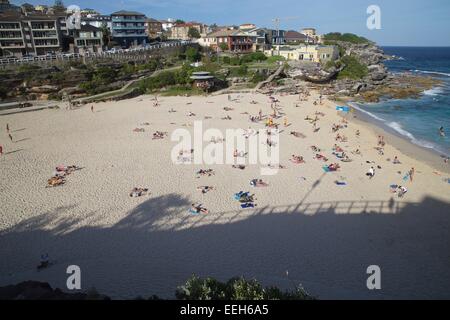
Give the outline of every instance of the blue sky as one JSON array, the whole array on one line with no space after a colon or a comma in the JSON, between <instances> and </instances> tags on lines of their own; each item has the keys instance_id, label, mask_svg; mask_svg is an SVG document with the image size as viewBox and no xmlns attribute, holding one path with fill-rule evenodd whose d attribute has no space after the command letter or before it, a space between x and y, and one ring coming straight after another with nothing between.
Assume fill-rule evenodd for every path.
<instances>
[{"instance_id":1,"label":"blue sky","mask_svg":"<svg viewBox=\"0 0 450 320\"><path fill-rule=\"evenodd\" d=\"M281 21L281 28L297 30L303 27L316 27L320 33L335 31L344 32L352 32L366 37L382 45L417 46L450 46L450 0L307 0L278 0L274 1L262 0L112 0L63 0L66 5L76 4L83 8L87 7L95 9L106 14L122 9L137 10L157 19L178 18L188 21L193 20L210 24L215 23L220 25L229 24L254 23L259 26L274 27L272 20L277 17L286 19ZM366 11L368 6L373 4L381 7L381 30L368 30L366 26L367 15ZM12 3L19 4L26 2L34 4L53 4L54 0L13 0Z\"/></svg>"}]
</instances>

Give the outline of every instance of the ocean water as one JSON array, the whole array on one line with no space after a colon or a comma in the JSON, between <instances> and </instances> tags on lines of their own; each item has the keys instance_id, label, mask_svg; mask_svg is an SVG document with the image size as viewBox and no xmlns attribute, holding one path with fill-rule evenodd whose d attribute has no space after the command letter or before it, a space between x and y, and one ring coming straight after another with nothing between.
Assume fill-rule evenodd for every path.
<instances>
[{"instance_id":1,"label":"ocean water","mask_svg":"<svg viewBox=\"0 0 450 320\"><path fill-rule=\"evenodd\" d=\"M431 149L443 155L450 156L450 47L434 48L426 47L383 47L386 53L400 57L400 60L384 62L390 71L395 73L402 72L411 72L435 77L443 81L443 85L424 92L420 99L387 100L376 104L356 105L358 109L374 119L378 123L392 131L425 148ZM438 130L442 125L446 133L446 137L440 137Z\"/></svg>"}]
</instances>

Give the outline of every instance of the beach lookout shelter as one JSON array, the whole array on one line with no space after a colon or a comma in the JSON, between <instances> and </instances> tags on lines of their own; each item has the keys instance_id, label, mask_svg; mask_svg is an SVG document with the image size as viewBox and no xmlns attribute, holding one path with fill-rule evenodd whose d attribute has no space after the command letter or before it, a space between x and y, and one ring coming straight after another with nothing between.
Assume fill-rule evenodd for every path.
<instances>
[{"instance_id":1,"label":"beach lookout shelter","mask_svg":"<svg viewBox=\"0 0 450 320\"><path fill-rule=\"evenodd\" d=\"M193 72L191 77L189 78L193 80L193 85L194 87L208 91L212 88L213 88L215 83L214 78L209 72Z\"/></svg>"}]
</instances>

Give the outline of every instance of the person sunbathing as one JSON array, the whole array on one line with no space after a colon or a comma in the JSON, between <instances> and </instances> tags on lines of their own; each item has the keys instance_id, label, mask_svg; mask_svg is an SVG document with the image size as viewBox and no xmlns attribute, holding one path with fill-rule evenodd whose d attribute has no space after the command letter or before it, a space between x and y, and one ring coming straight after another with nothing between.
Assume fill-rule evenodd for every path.
<instances>
[{"instance_id":1,"label":"person sunbathing","mask_svg":"<svg viewBox=\"0 0 450 320\"><path fill-rule=\"evenodd\" d=\"M228 111L232 111L235 109L228 107L224 107L223 110Z\"/></svg>"},{"instance_id":2,"label":"person sunbathing","mask_svg":"<svg viewBox=\"0 0 450 320\"><path fill-rule=\"evenodd\" d=\"M167 134L168 133L164 132L156 131L153 135L153 139L164 139Z\"/></svg>"},{"instance_id":3,"label":"person sunbathing","mask_svg":"<svg viewBox=\"0 0 450 320\"><path fill-rule=\"evenodd\" d=\"M148 190L147 188L140 188L136 187L134 188L133 188L129 195L131 197L140 197L147 194Z\"/></svg>"},{"instance_id":4,"label":"person sunbathing","mask_svg":"<svg viewBox=\"0 0 450 320\"><path fill-rule=\"evenodd\" d=\"M232 168L243 170L247 167L244 165L232 165Z\"/></svg>"},{"instance_id":5,"label":"person sunbathing","mask_svg":"<svg viewBox=\"0 0 450 320\"><path fill-rule=\"evenodd\" d=\"M223 120L232 120L232 119L228 114L226 117L220 118Z\"/></svg>"},{"instance_id":6,"label":"person sunbathing","mask_svg":"<svg viewBox=\"0 0 450 320\"><path fill-rule=\"evenodd\" d=\"M326 157L320 154L316 154L315 157L315 159L324 161L325 162L329 161L328 160Z\"/></svg>"},{"instance_id":7,"label":"person sunbathing","mask_svg":"<svg viewBox=\"0 0 450 320\"><path fill-rule=\"evenodd\" d=\"M190 211L193 213L198 214L202 213L204 214L208 214L209 212L209 210L205 208L200 204L198 204L192 203Z\"/></svg>"},{"instance_id":8,"label":"person sunbathing","mask_svg":"<svg viewBox=\"0 0 450 320\"><path fill-rule=\"evenodd\" d=\"M213 170L211 169L205 169L207 170L200 169L196 174L199 176L207 176L209 177L215 174Z\"/></svg>"},{"instance_id":9,"label":"person sunbathing","mask_svg":"<svg viewBox=\"0 0 450 320\"><path fill-rule=\"evenodd\" d=\"M191 117L196 116L194 113L189 111L187 114L188 117Z\"/></svg>"},{"instance_id":10,"label":"person sunbathing","mask_svg":"<svg viewBox=\"0 0 450 320\"><path fill-rule=\"evenodd\" d=\"M137 128L133 129L133 132L139 132L140 133L145 132L145 129L141 128Z\"/></svg>"},{"instance_id":11,"label":"person sunbathing","mask_svg":"<svg viewBox=\"0 0 450 320\"><path fill-rule=\"evenodd\" d=\"M289 133L295 137L300 138L305 138L307 137L303 134L299 132L292 131Z\"/></svg>"},{"instance_id":12,"label":"person sunbathing","mask_svg":"<svg viewBox=\"0 0 450 320\"><path fill-rule=\"evenodd\" d=\"M313 145L312 147L311 145L311 149L315 152L321 152L321 149Z\"/></svg>"},{"instance_id":13,"label":"person sunbathing","mask_svg":"<svg viewBox=\"0 0 450 320\"><path fill-rule=\"evenodd\" d=\"M259 179L254 179L250 181L250 185L254 187L267 187L268 185L268 183L265 183L263 180Z\"/></svg>"},{"instance_id":14,"label":"person sunbathing","mask_svg":"<svg viewBox=\"0 0 450 320\"><path fill-rule=\"evenodd\" d=\"M333 148L333 151L337 152L341 153L339 152L344 152L344 150L336 144L335 144Z\"/></svg>"},{"instance_id":15,"label":"person sunbathing","mask_svg":"<svg viewBox=\"0 0 450 320\"><path fill-rule=\"evenodd\" d=\"M328 165L328 170L331 171L336 171L340 169L340 168L339 164L335 164L337 163Z\"/></svg>"},{"instance_id":16,"label":"person sunbathing","mask_svg":"<svg viewBox=\"0 0 450 320\"><path fill-rule=\"evenodd\" d=\"M292 162L296 164L300 164L305 163L304 158L301 156L292 155L291 159L289 160Z\"/></svg>"},{"instance_id":17,"label":"person sunbathing","mask_svg":"<svg viewBox=\"0 0 450 320\"><path fill-rule=\"evenodd\" d=\"M197 187L197 191L198 190L202 192L202 194L205 194L209 192L210 191L214 190L214 187L210 186L201 186Z\"/></svg>"},{"instance_id":18,"label":"person sunbathing","mask_svg":"<svg viewBox=\"0 0 450 320\"><path fill-rule=\"evenodd\" d=\"M48 187L53 187L60 186L64 184L65 184L65 179L62 177L58 177L56 176L49 179L48 180Z\"/></svg>"}]
</instances>

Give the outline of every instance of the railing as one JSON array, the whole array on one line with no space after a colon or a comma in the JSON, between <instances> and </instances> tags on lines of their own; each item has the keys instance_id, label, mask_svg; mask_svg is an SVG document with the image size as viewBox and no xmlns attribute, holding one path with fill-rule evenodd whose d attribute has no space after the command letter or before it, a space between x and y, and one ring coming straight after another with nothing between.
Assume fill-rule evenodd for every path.
<instances>
[{"instance_id":1,"label":"railing","mask_svg":"<svg viewBox=\"0 0 450 320\"><path fill-rule=\"evenodd\" d=\"M149 45L142 47L130 49L123 49L106 51L99 53L95 53L87 52L83 54L73 53L64 53L23 58L19 58L11 57L0 59L0 66L13 65L17 65L37 62L42 61L57 61L55 60L64 61L79 60L85 58L104 58L113 57L117 55L121 55L133 53L140 53L147 52L159 49L182 46L191 44L191 41L178 41L176 42L166 42L157 44Z\"/></svg>"}]
</instances>

